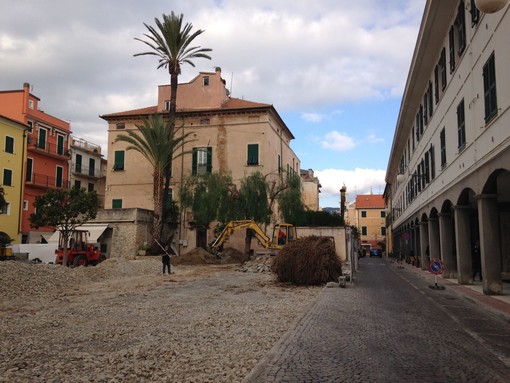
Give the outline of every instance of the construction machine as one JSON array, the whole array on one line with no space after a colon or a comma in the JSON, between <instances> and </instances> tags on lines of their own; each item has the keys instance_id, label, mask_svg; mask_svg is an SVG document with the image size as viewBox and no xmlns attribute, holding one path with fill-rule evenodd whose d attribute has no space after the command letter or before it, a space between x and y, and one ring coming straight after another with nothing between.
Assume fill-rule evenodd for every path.
<instances>
[{"instance_id":1,"label":"construction machine","mask_svg":"<svg viewBox=\"0 0 510 383\"><path fill-rule=\"evenodd\" d=\"M296 229L292 224L280 223L274 225L272 238L269 238L256 222L252 220L240 220L238 221L230 221L225 227L220 234L210 246L210 251L214 254L219 255L224 244L233 232L240 229L251 229L261 246L271 251L273 254L280 250L288 243L297 239Z\"/></svg>"},{"instance_id":2,"label":"construction machine","mask_svg":"<svg viewBox=\"0 0 510 383\"><path fill-rule=\"evenodd\" d=\"M56 264L62 264L64 255L64 246L67 246L67 266L79 266L96 265L106 259L106 258L101 252L99 248L93 244L86 243L89 232L86 230L74 230L71 235L68 244L64 243L64 239L61 232L59 236L59 243L58 247L55 251L56 259Z\"/></svg>"}]
</instances>

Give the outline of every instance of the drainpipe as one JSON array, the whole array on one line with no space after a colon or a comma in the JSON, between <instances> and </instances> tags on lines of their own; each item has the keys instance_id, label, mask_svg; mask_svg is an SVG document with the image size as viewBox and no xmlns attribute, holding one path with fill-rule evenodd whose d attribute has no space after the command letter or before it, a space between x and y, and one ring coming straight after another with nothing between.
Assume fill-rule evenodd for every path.
<instances>
[{"instance_id":1,"label":"drainpipe","mask_svg":"<svg viewBox=\"0 0 510 383\"><path fill-rule=\"evenodd\" d=\"M26 141L27 137L26 132L28 128L24 128L23 133L22 156L22 164L20 184L21 188L20 193L19 203L18 226L18 236L21 232L22 235L22 225L21 221L22 217L23 205L24 183L25 175L24 171L26 170L25 162L26 160L25 152L26 148L25 149Z\"/></svg>"}]
</instances>

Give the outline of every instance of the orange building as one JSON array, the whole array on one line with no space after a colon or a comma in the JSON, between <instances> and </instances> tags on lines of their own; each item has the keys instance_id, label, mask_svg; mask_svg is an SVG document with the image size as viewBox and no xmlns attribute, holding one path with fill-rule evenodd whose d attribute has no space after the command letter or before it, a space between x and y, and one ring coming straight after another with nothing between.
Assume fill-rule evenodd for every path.
<instances>
[{"instance_id":1,"label":"orange building","mask_svg":"<svg viewBox=\"0 0 510 383\"><path fill-rule=\"evenodd\" d=\"M36 230L30 227L29 217L34 211L34 204L36 196L44 194L49 188L69 188L69 160L70 154L68 148L69 137L71 132L69 123L59 119L40 110L40 99L30 93L30 85L26 82L21 90L14 90L0 91L0 114L22 123L28 125L27 138L27 157L25 165L25 183L22 206L22 243L35 243L41 240L41 235L54 231L50 228L40 228Z\"/></svg>"},{"instance_id":2,"label":"orange building","mask_svg":"<svg viewBox=\"0 0 510 383\"><path fill-rule=\"evenodd\" d=\"M359 228L361 234L360 238L362 246L367 249L376 248L380 248L380 242L385 243L386 238L385 211L385 202L382 194L369 194L365 195L357 195L356 198L354 216L354 224Z\"/></svg>"}]
</instances>

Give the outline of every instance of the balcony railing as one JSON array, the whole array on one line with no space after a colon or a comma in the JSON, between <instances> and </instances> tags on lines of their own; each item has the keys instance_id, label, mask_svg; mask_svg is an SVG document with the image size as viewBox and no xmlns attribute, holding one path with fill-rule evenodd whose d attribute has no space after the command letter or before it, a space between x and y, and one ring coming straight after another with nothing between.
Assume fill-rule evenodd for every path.
<instances>
[{"instance_id":1,"label":"balcony railing","mask_svg":"<svg viewBox=\"0 0 510 383\"><path fill-rule=\"evenodd\" d=\"M73 163L71 167L71 172L76 175L80 175L86 177L98 179L106 176L106 172L104 170L102 171L97 168L94 168L74 163Z\"/></svg>"},{"instance_id":2,"label":"balcony railing","mask_svg":"<svg viewBox=\"0 0 510 383\"><path fill-rule=\"evenodd\" d=\"M69 188L69 181L64 179L60 180L57 185L57 178L48 176L42 174L34 173L26 178L26 184L34 187L43 188L61 189L61 188L65 189Z\"/></svg>"},{"instance_id":3,"label":"balcony railing","mask_svg":"<svg viewBox=\"0 0 510 383\"><path fill-rule=\"evenodd\" d=\"M29 137L28 144L28 149L33 150L39 152L43 152L46 154L56 158L69 158L70 154L69 150L64 147L53 144L46 141L42 141Z\"/></svg>"},{"instance_id":4,"label":"balcony railing","mask_svg":"<svg viewBox=\"0 0 510 383\"><path fill-rule=\"evenodd\" d=\"M71 142L71 147L79 148L85 151L97 153L101 153L101 147L98 145L79 139L73 138Z\"/></svg>"}]
</instances>

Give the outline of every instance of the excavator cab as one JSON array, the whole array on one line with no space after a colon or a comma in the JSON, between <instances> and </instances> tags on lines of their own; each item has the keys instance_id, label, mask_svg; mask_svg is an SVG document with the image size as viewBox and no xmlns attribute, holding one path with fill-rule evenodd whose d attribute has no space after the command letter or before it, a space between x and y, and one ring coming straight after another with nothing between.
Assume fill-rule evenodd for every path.
<instances>
[{"instance_id":1,"label":"excavator cab","mask_svg":"<svg viewBox=\"0 0 510 383\"><path fill-rule=\"evenodd\" d=\"M279 224L275 224L273 231L272 242L280 247L285 245L297 239L296 230L294 226L290 224L281 223Z\"/></svg>"}]
</instances>

